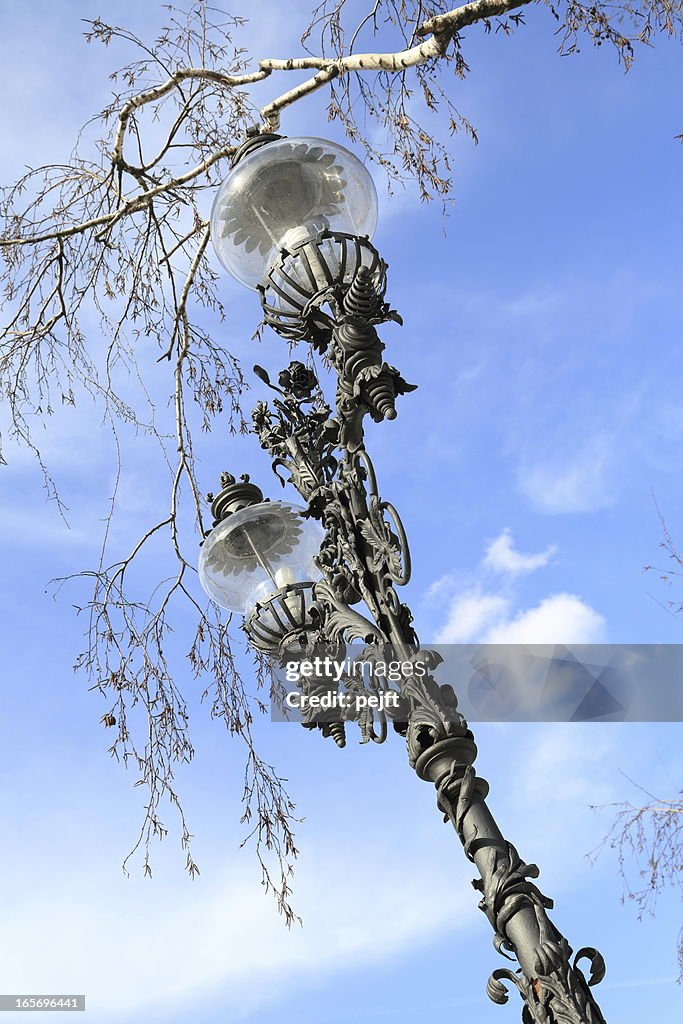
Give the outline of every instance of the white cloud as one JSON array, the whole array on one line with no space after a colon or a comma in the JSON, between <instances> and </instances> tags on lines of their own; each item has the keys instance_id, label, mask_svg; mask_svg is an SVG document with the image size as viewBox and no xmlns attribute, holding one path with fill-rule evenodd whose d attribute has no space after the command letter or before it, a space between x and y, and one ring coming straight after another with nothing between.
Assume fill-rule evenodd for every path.
<instances>
[{"instance_id":1,"label":"white cloud","mask_svg":"<svg viewBox=\"0 0 683 1024\"><path fill-rule=\"evenodd\" d=\"M545 551L534 554L524 554L515 549L514 539L509 528L505 528L500 535L489 544L483 562L483 566L497 572L504 573L513 576L534 571L545 566L556 551L554 546L547 547Z\"/></svg>"},{"instance_id":2,"label":"white cloud","mask_svg":"<svg viewBox=\"0 0 683 1024\"><path fill-rule=\"evenodd\" d=\"M501 595L481 593L477 589L455 596L450 607L447 622L437 634L436 643L466 643L476 641L491 622L504 621L510 606L509 600Z\"/></svg>"},{"instance_id":3,"label":"white cloud","mask_svg":"<svg viewBox=\"0 0 683 1024\"><path fill-rule=\"evenodd\" d=\"M517 644L588 644L605 642L606 634L605 618L579 597L568 593L559 593L543 599L537 606L517 613L512 619L502 620L491 625L484 637L484 643Z\"/></svg>"},{"instance_id":4,"label":"white cloud","mask_svg":"<svg viewBox=\"0 0 683 1024\"><path fill-rule=\"evenodd\" d=\"M436 635L436 643L557 644L555 643L582 644L605 642L606 624L603 616L575 594L561 593L546 597L533 607L515 612L512 599L501 594L472 590L455 596L450 606L446 623Z\"/></svg>"},{"instance_id":5,"label":"white cloud","mask_svg":"<svg viewBox=\"0 0 683 1024\"><path fill-rule=\"evenodd\" d=\"M427 591L427 598L452 593L446 621L436 635L436 643L569 644L605 642L606 634L605 618L577 595L564 592L549 595L530 608L518 609L510 583L516 577L545 567L557 548L552 545L538 553L524 553L517 550L511 530L507 527L488 545L476 575L458 589L456 573L449 573L437 579ZM486 587L484 582L486 570L504 575L504 586Z\"/></svg>"}]
</instances>

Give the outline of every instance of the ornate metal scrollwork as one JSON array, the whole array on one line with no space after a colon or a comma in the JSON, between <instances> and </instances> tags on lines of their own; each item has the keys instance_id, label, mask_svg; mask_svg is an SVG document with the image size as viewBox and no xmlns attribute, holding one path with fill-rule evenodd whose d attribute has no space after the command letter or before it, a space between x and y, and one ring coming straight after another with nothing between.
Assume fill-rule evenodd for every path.
<instances>
[{"instance_id":1,"label":"ornate metal scrollwork","mask_svg":"<svg viewBox=\"0 0 683 1024\"><path fill-rule=\"evenodd\" d=\"M494 971L489 978L486 989L489 999L498 1004L505 1004L508 1000L508 991L501 978L516 986L525 1003L522 1013L523 1024L605 1024L603 1015L589 990L604 978L605 972L604 960L599 952L591 947L583 947L570 962L571 949L563 938L557 964L551 973L542 974L530 980L519 970L514 972L507 968L500 968ZM591 961L590 975L587 980L578 964L583 958Z\"/></svg>"},{"instance_id":2,"label":"ornate metal scrollwork","mask_svg":"<svg viewBox=\"0 0 683 1024\"><path fill-rule=\"evenodd\" d=\"M513 845L503 837L485 802L489 785L475 773L476 747L452 687L433 678L440 656L420 648L409 607L398 599L396 588L408 583L412 565L405 531L395 507L380 497L374 467L364 447L363 424L366 415L377 421L394 418L396 397L414 390L384 358L375 325L398 317L385 302L386 266L367 240L322 233L318 239L284 254L261 291L267 322L288 339L309 339L338 374L335 413L324 398L315 374L301 362L292 362L273 385L265 371L256 367L257 376L279 396L269 405L260 401L253 413L254 428L282 483L281 469L308 503L308 513L323 522L325 535L317 561L324 578L314 585L301 642L311 647L324 642L341 648L355 640L365 643L364 657L380 658L385 647L400 651L406 665L422 663L429 669L424 675L408 675L399 682L401 705L393 714L342 714L340 718L308 716L304 724L345 745L345 724L355 719L363 741L384 742L388 720L406 739L410 762L420 777L435 784L439 809L454 828L480 876L472 884L481 893L480 906L493 927L495 949L520 963L520 971L500 968L490 976L486 992L498 1004L509 999L503 979L515 984L524 1001L523 1024L605 1024L590 989L604 976L604 961L596 951L586 946L571 960L571 947L547 916L552 904L532 880L538 877L538 867L524 862ZM587 957L592 963L588 981L577 964ZM359 693L367 684L351 677L345 685ZM331 684L324 680L312 683L322 692Z\"/></svg>"},{"instance_id":3,"label":"ornate metal scrollwork","mask_svg":"<svg viewBox=\"0 0 683 1024\"><path fill-rule=\"evenodd\" d=\"M284 249L259 290L266 323L281 336L291 341L308 340L321 353L327 349L336 323L341 320L343 298L362 267L367 271L372 282L375 296L372 315L377 323L387 319L400 319L383 301L386 285L386 265L368 238L323 230L316 237L290 249ZM330 313L324 309L325 304L331 307Z\"/></svg>"}]
</instances>

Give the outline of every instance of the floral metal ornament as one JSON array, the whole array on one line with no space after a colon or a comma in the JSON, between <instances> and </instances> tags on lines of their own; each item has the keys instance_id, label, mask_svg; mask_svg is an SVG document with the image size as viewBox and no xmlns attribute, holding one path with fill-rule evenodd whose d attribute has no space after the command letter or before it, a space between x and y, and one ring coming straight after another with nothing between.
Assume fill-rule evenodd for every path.
<instances>
[{"instance_id":1,"label":"floral metal ornament","mask_svg":"<svg viewBox=\"0 0 683 1024\"><path fill-rule=\"evenodd\" d=\"M313 393L318 389L318 381L314 373L300 361L293 361L288 368L279 373L278 383L284 393L289 393L296 400L300 402L311 401Z\"/></svg>"},{"instance_id":2,"label":"floral metal ornament","mask_svg":"<svg viewBox=\"0 0 683 1024\"><path fill-rule=\"evenodd\" d=\"M277 472L281 468L289 472L289 480L312 507L323 498L322 491L333 478L339 463L333 453L338 443L339 425L332 417L332 410L323 397L316 377L303 363L295 361L279 374L278 385L272 383L267 372L258 365L254 367L255 374L271 389L280 396L274 400L272 407L263 401L258 402L252 413L252 424L263 448L273 456L273 469L284 487L286 480Z\"/></svg>"}]
</instances>

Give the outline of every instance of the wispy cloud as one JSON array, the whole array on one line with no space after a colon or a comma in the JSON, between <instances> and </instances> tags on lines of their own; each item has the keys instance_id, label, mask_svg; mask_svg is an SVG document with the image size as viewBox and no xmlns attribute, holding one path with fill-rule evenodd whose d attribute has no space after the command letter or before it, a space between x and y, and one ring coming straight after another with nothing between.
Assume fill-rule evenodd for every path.
<instances>
[{"instance_id":1,"label":"wispy cloud","mask_svg":"<svg viewBox=\"0 0 683 1024\"><path fill-rule=\"evenodd\" d=\"M46 875L39 848L23 860L13 851L13 892L5 897L0 933L4 975L16 991L84 991L94 1021L139 1019L147 1013L175 1015L181 1007L203 1000L220 1001L229 1017L255 1009L300 986L302 979L329 975L415 948L442 931L470 926L478 911L466 889L452 886L452 868L435 850L431 852L397 820L394 836L364 843L362 872L371 887L372 913L367 910L368 888L361 884L349 887L349 859L319 836L314 852L304 851L305 869L299 873L296 904L306 923L288 932L243 859L221 857L222 867L205 873L194 884L177 876L148 881L116 877L111 870L111 845L74 853L73 861L60 858L64 829L57 828L56 861ZM405 885L404 863L420 863L421 885ZM402 860L392 860L398 836L402 836Z\"/></svg>"},{"instance_id":2,"label":"wispy cloud","mask_svg":"<svg viewBox=\"0 0 683 1024\"><path fill-rule=\"evenodd\" d=\"M560 449L542 459L522 460L517 476L519 487L538 511L549 513L583 513L595 511L612 505L616 499L616 489L614 485L614 440L605 433L591 438L577 451L569 454Z\"/></svg>"},{"instance_id":3,"label":"wispy cloud","mask_svg":"<svg viewBox=\"0 0 683 1024\"><path fill-rule=\"evenodd\" d=\"M542 870L540 885L542 890L555 895L559 878L584 875L584 884L596 884L589 874L599 869L610 870L608 859L592 867L583 856L598 844L604 833L604 820L589 808L606 805L616 800L619 791L616 772L604 769L618 758L621 745L627 743L626 734L613 730L596 730L593 723L582 724L554 722L513 730L505 736L510 770L504 779L500 777L498 788L503 790L514 820L524 824L516 834L524 837L522 854L532 855Z\"/></svg>"},{"instance_id":4,"label":"wispy cloud","mask_svg":"<svg viewBox=\"0 0 683 1024\"><path fill-rule=\"evenodd\" d=\"M101 541L96 532L88 528L87 521L81 514L77 523L62 519L53 508L46 505L43 510L30 507L21 512L8 508L0 508L0 547L10 546L15 549L19 546L25 546L39 550L47 546L72 548L79 547L89 548L96 547Z\"/></svg>"},{"instance_id":5,"label":"wispy cloud","mask_svg":"<svg viewBox=\"0 0 683 1024\"><path fill-rule=\"evenodd\" d=\"M544 551L533 554L525 554L517 550L510 529L506 527L500 535L490 542L483 561L484 568L514 576L534 571L545 566L556 551L556 546L549 546Z\"/></svg>"}]
</instances>

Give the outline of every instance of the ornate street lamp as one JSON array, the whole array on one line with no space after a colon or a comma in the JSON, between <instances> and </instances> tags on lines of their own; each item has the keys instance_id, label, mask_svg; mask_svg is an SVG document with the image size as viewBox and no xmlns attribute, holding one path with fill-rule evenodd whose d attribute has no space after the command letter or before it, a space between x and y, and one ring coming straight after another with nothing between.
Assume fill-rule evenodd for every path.
<instances>
[{"instance_id":1,"label":"ornate street lamp","mask_svg":"<svg viewBox=\"0 0 683 1024\"><path fill-rule=\"evenodd\" d=\"M258 650L276 655L295 646L304 651L324 644L338 650L353 640L364 642L364 657L373 660L389 647L405 664L437 666L440 656L420 648L408 606L400 601L395 588L409 582L410 559L405 532L394 506L380 498L373 466L364 446L363 421L367 414L377 421L396 417L396 397L415 389L384 358L376 325L401 318L385 303L386 265L369 239L376 222L377 201L372 179L360 161L343 147L320 139L252 135L238 151L212 209L212 238L220 261L233 276L259 292L266 323L288 341L308 340L336 372L335 411L326 403L314 371L293 361L273 385L263 368L255 373L278 395L270 405L259 401L251 417L261 445L271 455L275 472L283 470L306 503L304 508L266 500L255 485L223 475L223 490L213 502L214 527L203 543L199 571L204 588L218 603L244 614L246 635ZM523 1024L605 1024L591 989L605 974L603 957L589 946L575 953L546 914L553 904L534 883L539 868L524 862L499 829L487 805L488 784L475 773L476 746L450 685L439 685L432 676L407 673L400 684L400 705L375 716L358 716L363 740L384 741L387 717L406 740L409 760L420 778L436 785L438 808L454 828L479 876L472 884L482 894L479 904L493 927L495 948L520 967L495 969L487 985L488 996L499 1004L509 999L503 980L514 983L523 998ZM303 721L344 745L344 724L322 718ZM591 962L588 979L577 963L585 958Z\"/></svg>"},{"instance_id":2,"label":"ornate street lamp","mask_svg":"<svg viewBox=\"0 0 683 1024\"><path fill-rule=\"evenodd\" d=\"M315 562L324 534L317 521L302 516L304 509L282 501L264 501L262 491L245 477L239 483L226 472L221 478L222 490L213 501L214 527L202 546L199 564L200 581L209 596L221 606L247 616L247 629L251 643L260 650L268 652L276 649L292 635L297 636L307 627L313 582L322 575Z\"/></svg>"}]
</instances>

